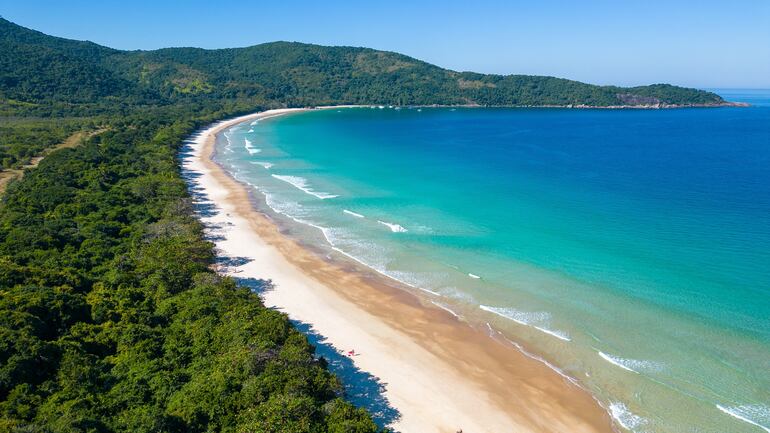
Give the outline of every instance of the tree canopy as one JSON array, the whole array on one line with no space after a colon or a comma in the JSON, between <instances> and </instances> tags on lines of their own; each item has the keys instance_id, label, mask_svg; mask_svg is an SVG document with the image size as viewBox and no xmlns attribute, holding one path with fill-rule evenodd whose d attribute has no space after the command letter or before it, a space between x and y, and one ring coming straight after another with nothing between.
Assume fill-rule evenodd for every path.
<instances>
[{"instance_id":1,"label":"tree canopy","mask_svg":"<svg viewBox=\"0 0 770 433\"><path fill-rule=\"evenodd\" d=\"M182 102L208 104L222 100L293 106L344 104L444 105L465 104L500 106L566 106L570 105L611 106L668 104L683 105L718 104L725 102L717 94L663 84L630 88L592 85L553 77L518 75L503 76L451 71L396 53L356 47L331 47L289 42L274 42L244 48L209 50L194 48L170 48L151 51L119 51L92 43L52 37L19 26L0 18L0 100L7 111L11 109L56 113L77 103L82 111L90 107L95 112L119 110L131 105L168 105Z\"/></svg>"},{"instance_id":2,"label":"tree canopy","mask_svg":"<svg viewBox=\"0 0 770 433\"><path fill-rule=\"evenodd\" d=\"M175 157L184 136L219 113L190 122L169 111L163 117L140 113L126 119L113 119L109 129L77 148L55 151L8 190L0 210L0 430L24 432L337 432L374 432L379 430L366 412L344 401L341 386L305 338L281 313L264 307L257 294L210 270L214 255L211 243L204 240L200 223L194 218L184 181L180 178Z\"/></svg>"}]
</instances>

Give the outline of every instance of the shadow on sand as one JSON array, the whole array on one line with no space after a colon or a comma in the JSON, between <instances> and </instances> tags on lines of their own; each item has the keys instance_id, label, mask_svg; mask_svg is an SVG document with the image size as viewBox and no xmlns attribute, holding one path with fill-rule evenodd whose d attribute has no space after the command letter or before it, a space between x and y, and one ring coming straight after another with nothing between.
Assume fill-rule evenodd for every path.
<instances>
[{"instance_id":1,"label":"shadow on sand","mask_svg":"<svg viewBox=\"0 0 770 433\"><path fill-rule=\"evenodd\" d=\"M292 324L301 332L306 335L309 341L316 349L316 357L322 357L327 361L329 370L339 378L343 385L345 399L358 407L362 407L369 411L376 423L381 427L389 427L401 417L400 413L391 406L384 394L386 384L381 382L380 379L356 367L351 358L326 341L325 337L315 331L310 324L293 320ZM206 196L205 191L198 183L199 174L183 169L182 176L188 186L188 190L192 200L194 212L201 218L211 218L220 212L215 203ZM272 281L254 278L241 278L233 276L239 285L246 287L260 295L274 288ZM206 240L214 242L225 240L224 227L229 223L218 224L204 223ZM252 260L245 257L228 257L218 252L216 262L220 269L242 266ZM183 159L192 156L191 141L186 141L179 153L179 158Z\"/></svg>"},{"instance_id":2,"label":"shadow on sand","mask_svg":"<svg viewBox=\"0 0 770 433\"><path fill-rule=\"evenodd\" d=\"M345 398L356 406L364 408L368 410L377 424L381 427L386 427L392 424L400 418L400 413L391 406L384 394L386 384L381 382L379 378L356 367L351 358L326 341L325 337L316 332L311 325L303 322L292 320L294 326L308 337L309 342L316 347L316 357L322 357L328 362L329 370L339 377L344 386Z\"/></svg>"}]
</instances>

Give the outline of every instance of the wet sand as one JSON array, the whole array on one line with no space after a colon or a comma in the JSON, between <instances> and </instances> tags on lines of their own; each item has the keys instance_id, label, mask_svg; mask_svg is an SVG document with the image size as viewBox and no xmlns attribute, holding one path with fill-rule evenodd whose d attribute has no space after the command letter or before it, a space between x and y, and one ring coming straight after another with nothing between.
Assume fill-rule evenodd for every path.
<instances>
[{"instance_id":1,"label":"wet sand","mask_svg":"<svg viewBox=\"0 0 770 433\"><path fill-rule=\"evenodd\" d=\"M240 122L301 111L297 109L284 109L252 114L216 124L202 133L193 146L193 155L184 161L185 168L200 175L196 181L219 210L217 215L204 218L205 222L223 225L222 238L215 243L223 255L251 259L246 263L226 270L238 278L270 279L275 287L262 295L266 305L280 309L294 319L309 325L340 351L356 350L357 355L351 358L356 367L377 377L385 386L385 397L401 416L391 427L404 433L456 432L462 429L465 433L488 432L612 432L613 428L608 413L586 392L544 364L525 355L510 344L491 338L488 329L476 329L443 310L423 301L388 278L366 269L343 256L324 256L307 248L284 234L270 217L256 210L249 189L231 177L212 160L216 134Z\"/></svg>"}]
</instances>

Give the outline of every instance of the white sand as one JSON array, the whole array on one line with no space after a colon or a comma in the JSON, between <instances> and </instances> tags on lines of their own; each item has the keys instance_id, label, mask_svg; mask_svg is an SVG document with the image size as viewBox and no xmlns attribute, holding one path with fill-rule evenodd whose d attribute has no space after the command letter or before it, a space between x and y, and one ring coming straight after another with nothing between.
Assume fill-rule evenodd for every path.
<instances>
[{"instance_id":1,"label":"white sand","mask_svg":"<svg viewBox=\"0 0 770 433\"><path fill-rule=\"evenodd\" d=\"M215 133L243 121L299 111L295 109L280 109L241 117L214 125L199 136L193 146L193 155L183 162L184 168L200 175L196 182L218 209L218 215L203 219L204 223L221 225L223 240L216 241L217 248L226 256L251 258L249 263L227 270L238 278L271 279L275 287L263 295L265 304L285 312L291 318L309 324L339 351L355 350L358 355L351 358L358 368L377 377L386 385L385 396L400 415L400 419L391 427L404 433L456 432L461 429L466 433L496 432L575 431L610 431L608 422L605 430L589 427L590 422L555 415L561 410L556 403L533 408L541 411L532 415L525 406L513 413L477 381L468 379L467 371L474 366L465 366L466 374L409 335L377 317L339 292L338 288L310 275L292 260L286 258L287 254L305 254L300 251L277 247L275 240L282 237L263 215L245 209L243 187L228 178L210 159ZM339 286L355 283L340 272ZM488 375L483 370L477 376ZM546 418L553 414L553 421Z\"/></svg>"}]
</instances>

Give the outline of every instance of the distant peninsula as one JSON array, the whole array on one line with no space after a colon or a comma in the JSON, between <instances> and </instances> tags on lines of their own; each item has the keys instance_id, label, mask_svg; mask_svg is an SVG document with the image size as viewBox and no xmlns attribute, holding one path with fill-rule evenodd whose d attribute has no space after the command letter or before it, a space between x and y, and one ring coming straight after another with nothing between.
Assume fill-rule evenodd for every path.
<instances>
[{"instance_id":1,"label":"distant peninsula","mask_svg":"<svg viewBox=\"0 0 770 433\"><path fill-rule=\"evenodd\" d=\"M496 75L452 71L397 53L354 47L330 47L292 42L276 42L231 49L168 48L150 51L122 51L92 43L49 36L0 19L0 115L72 113L73 109L85 115L110 112L130 106L161 106L183 104L209 107L218 104L243 106L243 111L256 106L292 107L349 104L426 105L453 105L517 107L636 108L710 107L736 105L711 92L662 84L635 87L599 86L555 77L520 75Z\"/></svg>"}]
</instances>

